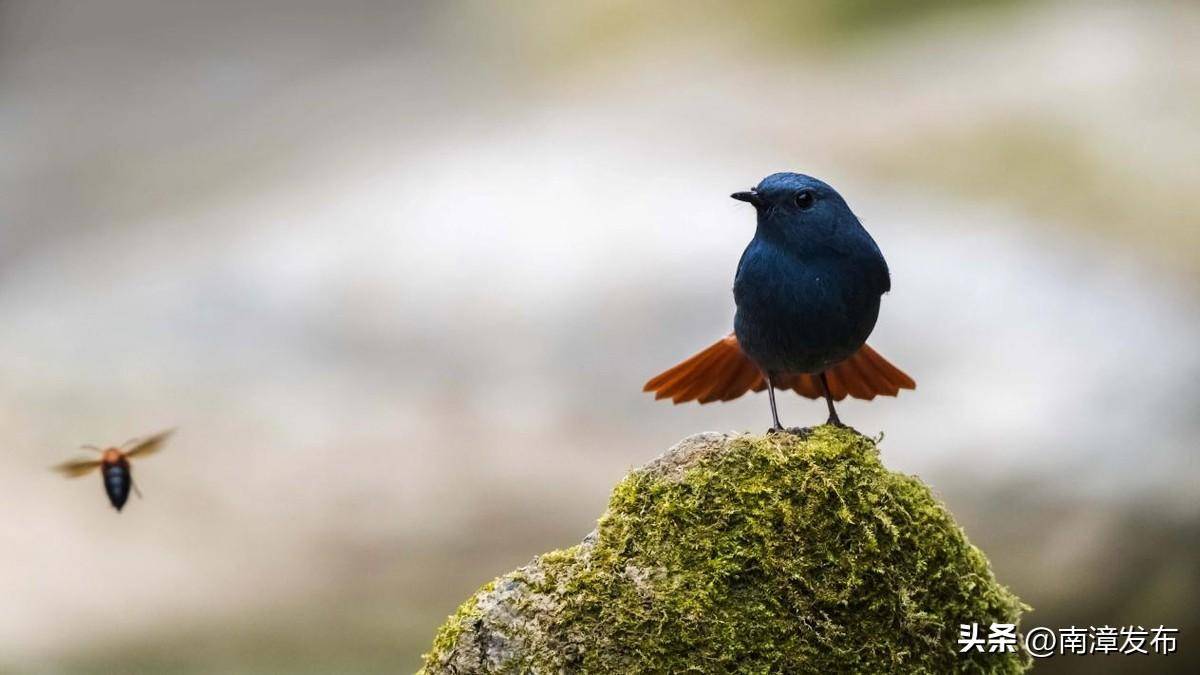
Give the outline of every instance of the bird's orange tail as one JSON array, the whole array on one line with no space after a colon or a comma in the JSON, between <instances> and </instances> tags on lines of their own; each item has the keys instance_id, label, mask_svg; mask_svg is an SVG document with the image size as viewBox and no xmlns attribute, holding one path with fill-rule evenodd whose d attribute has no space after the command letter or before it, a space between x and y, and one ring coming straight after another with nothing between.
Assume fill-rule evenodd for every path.
<instances>
[{"instance_id":1,"label":"bird's orange tail","mask_svg":"<svg viewBox=\"0 0 1200 675\"><path fill-rule=\"evenodd\" d=\"M762 391L766 386L765 378L759 369L740 348L735 335L730 334L699 353L646 382L643 391L654 392L656 399L670 398L676 404L695 400L702 404L711 402L732 400L750 391ZM915 389L915 381L865 344L855 354L825 371L832 397L839 401L848 396L869 400L878 395L896 396L900 389ZM777 389L791 389L803 396L814 399L823 397L822 389L817 375L801 373L778 375L774 384Z\"/></svg>"}]
</instances>

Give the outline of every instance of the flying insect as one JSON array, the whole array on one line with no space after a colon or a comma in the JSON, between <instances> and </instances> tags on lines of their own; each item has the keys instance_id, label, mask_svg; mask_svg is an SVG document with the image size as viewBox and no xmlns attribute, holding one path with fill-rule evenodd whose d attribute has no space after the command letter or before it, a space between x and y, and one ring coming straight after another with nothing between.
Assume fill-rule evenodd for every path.
<instances>
[{"instance_id":1,"label":"flying insect","mask_svg":"<svg viewBox=\"0 0 1200 675\"><path fill-rule=\"evenodd\" d=\"M100 453L99 459L79 459L67 461L52 468L67 477L74 478L86 475L96 469L100 469L105 491L113 507L120 512L127 500L131 490L141 496L132 478L130 460L134 458L147 456L160 450L174 430L172 429L144 438L133 439L120 447L112 447L104 449L93 446L86 446L82 448Z\"/></svg>"}]
</instances>

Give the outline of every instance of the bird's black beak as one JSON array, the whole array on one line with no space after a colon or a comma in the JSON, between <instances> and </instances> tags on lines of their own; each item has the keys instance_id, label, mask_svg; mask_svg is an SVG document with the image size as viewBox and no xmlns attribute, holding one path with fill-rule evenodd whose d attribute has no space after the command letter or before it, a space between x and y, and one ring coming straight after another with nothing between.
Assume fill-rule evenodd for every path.
<instances>
[{"instance_id":1,"label":"bird's black beak","mask_svg":"<svg viewBox=\"0 0 1200 675\"><path fill-rule=\"evenodd\" d=\"M761 199L755 190L748 191L736 192L730 195L733 199L749 203L757 207L761 205Z\"/></svg>"}]
</instances>

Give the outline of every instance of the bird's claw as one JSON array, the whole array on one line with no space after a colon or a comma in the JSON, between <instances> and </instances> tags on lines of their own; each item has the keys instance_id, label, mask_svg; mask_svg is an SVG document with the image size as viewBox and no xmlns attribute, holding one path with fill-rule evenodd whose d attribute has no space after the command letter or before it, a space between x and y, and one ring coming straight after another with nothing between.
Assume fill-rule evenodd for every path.
<instances>
[{"instance_id":1,"label":"bird's claw","mask_svg":"<svg viewBox=\"0 0 1200 675\"><path fill-rule=\"evenodd\" d=\"M785 434L783 433L794 435L800 437L801 439L805 439L812 434L813 428L809 427L792 427L786 428L781 426L779 427L772 427L768 429L766 435Z\"/></svg>"}]
</instances>

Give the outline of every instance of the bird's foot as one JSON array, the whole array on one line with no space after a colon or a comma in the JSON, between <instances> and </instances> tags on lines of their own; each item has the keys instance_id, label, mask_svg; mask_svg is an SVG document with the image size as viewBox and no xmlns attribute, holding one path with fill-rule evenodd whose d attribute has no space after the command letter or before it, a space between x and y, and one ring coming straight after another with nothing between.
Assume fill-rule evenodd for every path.
<instances>
[{"instance_id":1,"label":"bird's foot","mask_svg":"<svg viewBox=\"0 0 1200 675\"><path fill-rule=\"evenodd\" d=\"M828 425L838 428L849 428L848 426L841 422L840 418L836 414L830 416L826 423Z\"/></svg>"},{"instance_id":2,"label":"bird's foot","mask_svg":"<svg viewBox=\"0 0 1200 675\"><path fill-rule=\"evenodd\" d=\"M811 435L813 431L813 427L790 427L786 428L781 426L769 428L766 432L767 435L786 434L794 435L804 439Z\"/></svg>"},{"instance_id":3,"label":"bird's foot","mask_svg":"<svg viewBox=\"0 0 1200 675\"><path fill-rule=\"evenodd\" d=\"M867 436L850 425L843 423L837 418L833 418L826 422L826 426L830 426L836 429L845 430L862 437L870 439L871 437ZM871 439L877 442L882 439L882 433L879 439Z\"/></svg>"}]
</instances>

